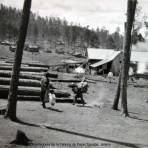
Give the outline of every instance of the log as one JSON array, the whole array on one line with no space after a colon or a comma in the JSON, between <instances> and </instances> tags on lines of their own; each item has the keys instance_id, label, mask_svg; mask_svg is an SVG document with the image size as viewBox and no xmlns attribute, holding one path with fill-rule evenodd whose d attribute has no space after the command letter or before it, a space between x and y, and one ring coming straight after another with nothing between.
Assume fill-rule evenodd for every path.
<instances>
[{"instance_id":1,"label":"log","mask_svg":"<svg viewBox=\"0 0 148 148\"><path fill-rule=\"evenodd\" d=\"M31 83L33 80L37 80L40 81L42 76L31 75L27 74L29 75L23 73L21 74L20 75L20 79L24 79L24 81L28 82L30 81ZM1 85L9 85L9 83L4 81L7 80L9 78L10 81L11 73L12 72L8 73L4 73L6 72L1 73L0 71L0 78L1 76L0 80L0 84L1 84L1 80L3 84ZM72 79L71 80L61 79L50 78L50 81L55 82L59 82L72 83L72 82L76 83L80 82L80 80ZM22 86L28 86L26 85L28 84L24 85ZM22 85L21 83L20 85ZM30 83L29 85L31 85ZM28 81L27 80L28 78ZM6 83L8 84L5 84Z\"/></svg>"},{"instance_id":2,"label":"log","mask_svg":"<svg viewBox=\"0 0 148 148\"><path fill-rule=\"evenodd\" d=\"M35 72L43 72L48 71L48 68L38 67L29 67L25 66L27 67L24 66L22 68L21 66L21 71ZM12 66L0 66L0 70L12 70Z\"/></svg>"},{"instance_id":3,"label":"log","mask_svg":"<svg viewBox=\"0 0 148 148\"><path fill-rule=\"evenodd\" d=\"M42 64L36 63L25 63L29 66L34 67L42 67L49 68L51 66Z\"/></svg>"},{"instance_id":4,"label":"log","mask_svg":"<svg viewBox=\"0 0 148 148\"><path fill-rule=\"evenodd\" d=\"M54 90L55 96L58 98L63 98L70 97L70 93L67 92L62 90Z\"/></svg>"},{"instance_id":5,"label":"log","mask_svg":"<svg viewBox=\"0 0 148 148\"><path fill-rule=\"evenodd\" d=\"M20 78L25 79L31 79L40 80L44 73L30 72L26 72L22 71L24 72L20 72ZM0 77L11 77L11 74L12 72L8 70L0 70ZM59 76L56 74L48 72L49 73L49 77L53 78L57 78Z\"/></svg>"},{"instance_id":6,"label":"log","mask_svg":"<svg viewBox=\"0 0 148 148\"><path fill-rule=\"evenodd\" d=\"M21 101L40 101L40 96L30 96L18 95L18 100ZM58 98L57 96L56 101L58 103L72 103L73 101L73 99L71 98L64 98L62 97ZM78 102L79 104L79 99ZM49 101L49 103L50 103L50 102Z\"/></svg>"},{"instance_id":7,"label":"log","mask_svg":"<svg viewBox=\"0 0 148 148\"><path fill-rule=\"evenodd\" d=\"M77 83L82 81L75 79L49 79L53 82L59 82L72 83L72 82Z\"/></svg>"},{"instance_id":8,"label":"log","mask_svg":"<svg viewBox=\"0 0 148 148\"><path fill-rule=\"evenodd\" d=\"M19 86L18 89L18 95L21 95L32 96L30 95L35 96L39 96L40 95L40 91L41 91L40 87L29 87ZM10 86L6 85L0 85L0 96L1 98L5 98L8 97L8 93L9 89Z\"/></svg>"},{"instance_id":9,"label":"log","mask_svg":"<svg viewBox=\"0 0 148 148\"><path fill-rule=\"evenodd\" d=\"M18 100L25 101L40 101L40 96L28 96L22 95L18 95Z\"/></svg>"},{"instance_id":10,"label":"log","mask_svg":"<svg viewBox=\"0 0 148 148\"><path fill-rule=\"evenodd\" d=\"M41 88L39 87L29 87L19 86L18 89L18 95L27 96L40 96L40 94ZM0 85L0 98L6 98L8 97L8 93L9 89L10 86L6 85ZM62 90L54 90L55 94L57 98L62 98L63 96L63 98L71 96L69 95L71 94Z\"/></svg>"},{"instance_id":11,"label":"log","mask_svg":"<svg viewBox=\"0 0 148 148\"><path fill-rule=\"evenodd\" d=\"M47 72L49 77L54 78L58 78L58 74L57 73L52 71L49 71Z\"/></svg>"},{"instance_id":12,"label":"log","mask_svg":"<svg viewBox=\"0 0 148 148\"><path fill-rule=\"evenodd\" d=\"M38 67L46 67L46 68L58 66L63 66L65 64L60 63L62 64L56 64L50 65L46 65L35 63L25 63L29 66Z\"/></svg>"},{"instance_id":13,"label":"log","mask_svg":"<svg viewBox=\"0 0 148 148\"><path fill-rule=\"evenodd\" d=\"M8 63L4 61L0 61L0 66L13 66L13 63ZM22 63L21 66L25 66L25 67L29 65L25 64Z\"/></svg>"},{"instance_id":14,"label":"log","mask_svg":"<svg viewBox=\"0 0 148 148\"><path fill-rule=\"evenodd\" d=\"M39 73L29 72L21 72L20 74L20 78L23 79L28 79L37 80L41 80L41 78L43 75L43 73ZM68 83L75 82L76 83L81 81L77 79L71 79L67 78L66 80L66 76L64 79L56 79L54 78L59 76L56 74L49 73L50 79L52 82L63 82ZM11 76L11 71L6 71L0 70L0 77L6 78L10 78Z\"/></svg>"},{"instance_id":15,"label":"log","mask_svg":"<svg viewBox=\"0 0 148 148\"><path fill-rule=\"evenodd\" d=\"M0 63L0 66L12 66L12 64L6 63Z\"/></svg>"},{"instance_id":16,"label":"log","mask_svg":"<svg viewBox=\"0 0 148 148\"><path fill-rule=\"evenodd\" d=\"M22 60L21 64L23 64L27 65L31 63L36 64L37 63L38 65L39 61L31 61L23 62ZM11 59L7 60L5 60L6 63L10 63L13 64L14 63L14 59L9 60Z\"/></svg>"},{"instance_id":17,"label":"log","mask_svg":"<svg viewBox=\"0 0 148 148\"><path fill-rule=\"evenodd\" d=\"M20 78L24 79L28 79L41 80L41 78L43 75L43 73L39 73L25 72L20 72Z\"/></svg>"},{"instance_id":18,"label":"log","mask_svg":"<svg viewBox=\"0 0 148 148\"><path fill-rule=\"evenodd\" d=\"M5 61L0 61L0 66L13 66L13 63L8 63ZM21 66L23 66L27 67L29 65L25 64L22 63Z\"/></svg>"},{"instance_id":19,"label":"log","mask_svg":"<svg viewBox=\"0 0 148 148\"><path fill-rule=\"evenodd\" d=\"M50 65L42 64L37 61L32 63L30 62L31 63L26 62L22 62L22 64L35 67L44 67L48 68L51 67L60 66L64 65L64 63L58 64L54 64ZM13 61L9 61L11 60L7 61L4 62L8 63L13 63Z\"/></svg>"},{"instance_id":20,"label":"log","mask_svg":"<svg viewBox=\"0 0 148 148\"><path fill-rule=\"evenodd\" d=\"M40 87L41 85L40 86L40 81L36 80L26 79L19 79L19 86L23 86L34 87ZM8 78L0 77L0 84L3 85L10 85L10 78Z\"/></svg>"},{"instance_id":21,"label":"log","mask_svg":"<svg viewBox=\"0 0 148 148\"><path fill-rule=\"evenodd\" d=\"M19 95L18 98L19 101L40 101L40 97L38 96L25 96ZM71 98L64 98L62 97L58 98L57 96L56 101L56 103L73 103L73 99ZM81 100L77 100L77 103L81 103ZM49 103L50 103L50 102L49 101Z\"/></svg>"}]
</instances>

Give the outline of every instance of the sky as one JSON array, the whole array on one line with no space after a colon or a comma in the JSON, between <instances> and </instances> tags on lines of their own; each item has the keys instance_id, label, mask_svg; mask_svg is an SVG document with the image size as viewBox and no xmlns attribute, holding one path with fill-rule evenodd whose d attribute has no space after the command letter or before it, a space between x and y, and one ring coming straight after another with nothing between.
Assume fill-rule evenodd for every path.
<instances>
[{"instance_id":1,"label":"sky","mask_svg":"<svg viewBox=\"0 0 148 148\"><path fill-rule=\"evenodd\" d=\"M124 23L126 20L126 16L127 0L32 0L32 5L31 10L36 13L37 13L41 16L45 17L46 16L59 17L62 19L66 18L65 19L69 22L73 22L75 24L79 24L83 26L89 26L90 30L92 28L96 29L97 27L100 28L104 27L110 31L110 33L114 32L118 26L120 29L122 34L123 30ZM2 3L8 6L16 7L17 8L22 9L24 0L0 0L0 3ZM148 10L147 8L148 4L148 0L139 0L139 4L142 8L142 13L147 15L148 17Z\"/></svg>"}]
</instances>

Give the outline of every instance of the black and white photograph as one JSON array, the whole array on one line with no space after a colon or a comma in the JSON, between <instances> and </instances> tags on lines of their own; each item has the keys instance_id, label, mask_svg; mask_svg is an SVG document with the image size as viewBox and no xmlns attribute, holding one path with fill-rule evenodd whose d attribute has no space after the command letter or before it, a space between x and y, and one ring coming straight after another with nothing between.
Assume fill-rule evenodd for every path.
<instances>
[{"instance_id":1,"label":"black and white photograph","mask_svg":"<svg viewBox=\"0 0 148 148\"><path fill-rule=\"evenodd\" d=\"M0 0L0 148L148 148L148 7L148 0Z\"/></svg>"}]
</instances>

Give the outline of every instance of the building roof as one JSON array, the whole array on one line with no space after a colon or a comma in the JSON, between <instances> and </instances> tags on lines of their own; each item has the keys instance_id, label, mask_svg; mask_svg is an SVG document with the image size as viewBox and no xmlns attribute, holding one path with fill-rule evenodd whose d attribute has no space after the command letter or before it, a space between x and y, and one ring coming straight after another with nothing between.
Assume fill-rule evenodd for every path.
<instances>
[{"instance_id":1,"label":"building roof","mask_svg":"<svg viewBox=\"0 0 148 148\"><path fill-rule=\"evenodd\" d=\"M121 53L121 51L116 51L112 49L104 49L92 48L88 48L87 51L88 55L88 59L101 60L105 60L103 59L109 60L113 60L117 55Z\"/></svg>"},{"instance_id":2,"label":"building roof","mask_svg":"<svg viewBox=\"0 0 148 148\"><path fill-rule=\"evenodd\" d=\"M98 62L91 65L90 66L95 68L96 67L103 65L109 62L110 62L116 58L116 56L120 54L122 52L120 51L116 51L112 49L99 49L93 48L89 48L87 49L88 53L88 59L102 60Z\"/></svg>"},{"instance_id":3,"label":"building roof","mask_svg":"<svg viewBox=\"0 0 148 148\"><path fill-rule=\"evenodd\" d=\"M98 67L107 63L113 60L108 59L105 59L103 60L102 60L98 62L91 65L90 66L94 68L97 67Z\"/></svg>"}]
</instances>

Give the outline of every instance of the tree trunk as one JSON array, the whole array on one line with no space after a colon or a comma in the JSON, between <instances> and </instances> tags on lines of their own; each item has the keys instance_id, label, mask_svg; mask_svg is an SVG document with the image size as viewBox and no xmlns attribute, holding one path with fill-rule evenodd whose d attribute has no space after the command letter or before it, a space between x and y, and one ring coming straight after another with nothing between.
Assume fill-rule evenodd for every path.
<instances>
[{"instance_id":1,"label":"tree trunk","mask_svg":"<svg viewBox=\"0 0 148 148\"><path fill-rule=\"evenodd\" d=\"M15 52L15 57L13 67L11 79L9 93L8 99L8 103L6 112L5 117L12 119L10 120L15 120L17 119L16 115L17 99L17 94L19 78L19 74L21 65L22 58L24 45L26 37L27 31L29 20L31 4L31 0L24 0L24 4L23 8L21 24L20 29L19 36L17 44L17 48Z\"/></svg>"},{"instance_id":2,"label":"tree trunk","mask_svg":"<svg viewBox=\"0 0 148 148\"><path fill-rule=\"evenodd\" d=\"M127 99L127 84L128 74L130 62L131 45L131 32L133 24L135 12L135 8L136 6L137 0L128 0L127 6L128 4L127 11L127 25L125 37L124 53L123 62L123 67L121 81L121 101L122 113L124 116L128 116Z\"/></svg>"},{"instance_id":3,"label":"tree trunk","mask_svg":"<svg viewBox=\"0 0 148 148\"><path fill-rule=\"evenodd\" d=\"M113 104L112 109L117 110L118 110L119 99L120 97L121 83L121 70L119 76L118 80L118 84L116 93Z\"/></svg>"}]
</instances>

